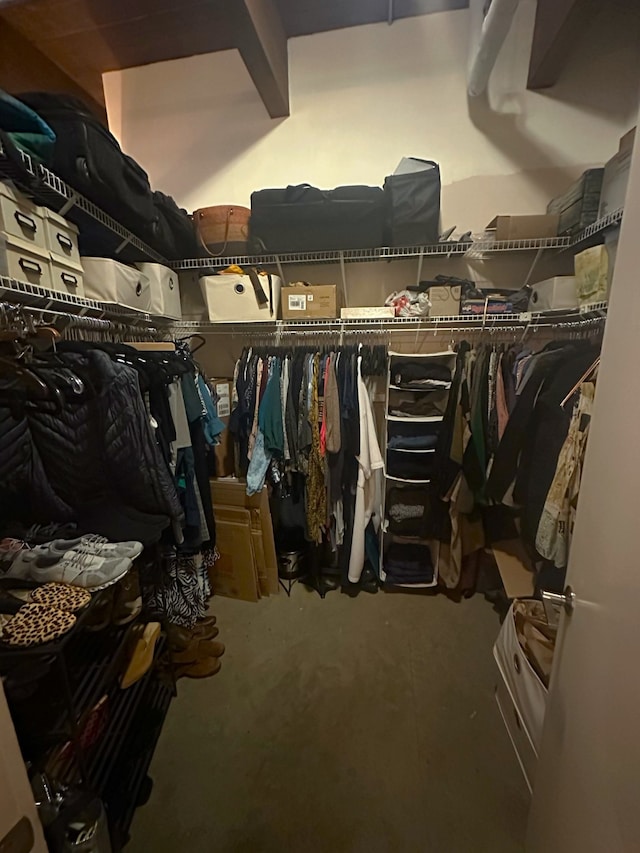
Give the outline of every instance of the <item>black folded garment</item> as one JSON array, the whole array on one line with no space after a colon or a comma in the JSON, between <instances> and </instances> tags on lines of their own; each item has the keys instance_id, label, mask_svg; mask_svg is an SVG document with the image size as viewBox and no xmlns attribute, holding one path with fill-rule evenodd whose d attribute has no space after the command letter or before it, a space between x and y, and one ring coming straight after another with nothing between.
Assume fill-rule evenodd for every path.
<instances>
[{"instance_id":1,"label":"black folded garment","mask_svg":"<svg viewBox=\"0 0 640 853\"><path fill-rule=\"evenodd\" d=\"M448 398L448 391L437 389L420 394L418 400L404 401L396 404L390 402L390 414L400 416L431 417L443 416L446 409Z\"/></svg>"},{"instance_id":2,"label":"black folded garment","mask_svg":"<svg viewBox=\"0 0 640 853\"><path fill-rule=\"evenodd\" d=\"M425 480L431 477L435 460L435 454L431 453L422 454L418 453L396 452L390 450L388 454L387 463L387 474L392 477L396 477L409 480Z\"/></svg>"},{"instance_id":3,"label":"black folded garment","mask_svg":"<svg viewBox=\"0 0 640 853\"><path fill-rule=\"evenodd\" d=\"M419 382L427 380L432 380L440 382L451 382L451 369L445 365L435 362L430 359L418 360L402 361L392 366L392 373L393 383L397 385L402 385L413 382Z\"/></svg>"},{"instance_id":4,"label":"black folded garment","mask_svg":"<svg viewBox=\"0 0 640 853\"><path fill-rule=\"evenodd\" d=\"M431 433L426 435L395 435L390 437L387 445L389 449L413 449L418 450L423 449L434 449L438 442L438 433Z\"/></svg>"},{"instance_id":5,"label":"black folded garment","mask_svg":"<svg viewBox=\"0 0 640 853\"><path fill-rule=\"evenodd\" d=\"M427 545L416 543L408 543L392 542L385 555L384 562L385 571L388 583L429 583L433 581L434 573L430 550Z\"/></svg>"}]
</instances>

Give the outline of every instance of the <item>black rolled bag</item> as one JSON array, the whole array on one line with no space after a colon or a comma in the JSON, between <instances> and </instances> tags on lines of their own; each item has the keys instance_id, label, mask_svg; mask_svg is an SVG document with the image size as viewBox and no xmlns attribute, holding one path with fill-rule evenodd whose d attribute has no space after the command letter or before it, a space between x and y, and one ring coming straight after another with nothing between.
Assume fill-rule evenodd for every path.
<instances>
[{"instance_id":1,"label":"black rolled bag","mask_svg":"<svg viewBox=\"0 0 640 853\"><path fill-rule=\"evenodd\" d=\"M431 245L438 242L439 235L441 183L439 165L433 161L414 158L403 158L396 172L385 179L384 188L387 209L388 231L388 241L390 246L406 246Z\"/></svg>"},{"instance_id":2,"label":"black rolled bag","mask_svg":"<svg viewBox=\"0 0 640 853\"><path fill-rule=\"evenodd\" d=\"M80 99L71 96L41 92L31 92L18 95L19 99L43 118L56 134L56 142L49 166L61 178L136 235L140 236L157 218L152 192L147 173L130 157L123 153L117 140Z\"/></svg>"},{"instance_id":3,"label":"black rolled bag","mask_svg":"<svg viewBox=\"0 0 640 853\"><path fill-rule=\"evenodd\" d=\"M384 194L381 188L365 186L346 186L326 191L304 184L280 189L267 189L254 192L251 197L251 242L255 251L277 253L369 248L383 245L385 228Z\"/></svg>"},{"instance_id":4,"label":"black rolled bag","mask_svg":"<svg viewBox=\"0 0 640 853\"><path fill-rule=\"evenodd\" d=\"M141 235L148 244L168 260L177 260L195 258L202 254L197 239L193 220L186 210L179 208L173 198L159 191L154 191L153 200L155 211L155 219L148 231Z\"/></svg>"}]
</instances>

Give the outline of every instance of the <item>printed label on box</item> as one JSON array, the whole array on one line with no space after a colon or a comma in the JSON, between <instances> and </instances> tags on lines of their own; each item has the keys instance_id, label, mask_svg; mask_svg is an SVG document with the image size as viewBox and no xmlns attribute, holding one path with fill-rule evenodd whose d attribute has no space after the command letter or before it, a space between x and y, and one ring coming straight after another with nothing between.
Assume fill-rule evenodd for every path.
<instances>
[{"instance_id":1,"label":"printed label on box","mask_svg":"<svg viewBox=\"0 0 640 853\"><path fill-rule=\"evenodd\" d=\"M217 412L219 417L225 417L230 415L231 409L229 393L230 389L230 382L225 382L223 383L216 383L215 389L219 399L217 405Z\"/></svg>"},{"instance_id":2,"label":"printed label on box","mask_svg":"<svg viewBox=\"0 0 640 853\"><path fill-rule=\"evenodd\" d=\"M300 295L296 294L294 295L288 294L288 306L289 310L298 310L302 311L306 310L307 295ZM311 296L308 298L311 300Z\"/></svg>"}]
</instances>

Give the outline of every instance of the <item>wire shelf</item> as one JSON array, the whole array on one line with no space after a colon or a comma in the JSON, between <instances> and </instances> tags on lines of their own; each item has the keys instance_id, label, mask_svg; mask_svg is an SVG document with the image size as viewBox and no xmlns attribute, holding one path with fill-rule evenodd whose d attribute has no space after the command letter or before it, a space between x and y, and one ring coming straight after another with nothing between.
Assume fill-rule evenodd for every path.
<instances>
[{"instance_id":1,"label":"wire shelf","mask_svg":"<svg viewBox=\"0 0 640 853\"><path fill-rule=\"evenodd\" d=\"M160 325L168 327L176 323L176 319L148 313L114 303L101 302L90 298L77 296L65 292L53 291L43 287L11 278L0 276L0 300L18 304L27 308L64 316L86 317L111 320L126 325L139 326Z\"/></svg>"},{"instance_id":2,"label":"wire shelf","mask_svg":"<svg viewBox=\"0 0 640 853\"><path fill-rule=\"evenodd\" d=\"M569 311L545 312L523 312L519 314L456 315L427 318L402 317L398 318L372 318L290 321L280 320L256 323L220 323L203 320L189 320L175 321L172 325L172 331L176 334L187 334L197 332L204 335L236 335L248 338L261 336L278 338L289 335L323 335L374 334L392 335L401 332L425 332L478 330L515 330L529 327L542 328L577 328L602 322L606 318L607 302L598 302Z\"/></svg>"},{"instance_id":3,"label":"wire shelf","mask_svg":"<svg viewBox=\"0 0 640 853\"><path fill-rule=\"evenodd\" d=\"M80 211L104 229L121 239L115 249L115 254L120 254L127 246L131 246L141 255L140 260L147 258L166 265L167 261L157 252L61 179L45 166L34 162L28 153L19 150L22 161L23 168L34 181L33 187L24 184L24 175L14 166L6 155L0 142L0 176L13 180L23 191L72 220L77 221L76 211ZM83 225L81 220L76 224Z\"/></svg>"},{"instance_id":4,"label":"wire shelf","mask_svg":"<svg viewBox=\"0 0 640 853\"><path fill-rule=\"evenodd\" d=\"M179 270L193 270L207 268L221 268L233 265L244 266L259 266L297 264L320 264L366 262L426 257L457 257L466 256L473 259L483 259L507 253L512 253L551 250L564 250L581 247L590 240L607 229L619 225L624 211L620 209L593 223L575 236L564 236L496 241L492 239L481 239L471 242L444 242L430 245L402 247L382 247L378 248L289 253L196 258L169 262L169 266Z\"/></svg>"}]
</instances>

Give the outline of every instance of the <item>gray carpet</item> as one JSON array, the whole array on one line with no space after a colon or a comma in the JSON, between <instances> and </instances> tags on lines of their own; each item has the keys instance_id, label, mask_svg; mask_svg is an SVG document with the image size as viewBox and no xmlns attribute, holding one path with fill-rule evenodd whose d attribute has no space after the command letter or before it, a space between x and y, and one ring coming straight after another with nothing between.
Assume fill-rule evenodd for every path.
<instances>
[{"instance_id":1,"label":"gray carpet","mask_svg":"<svg viewBox=\"0 0 640 853\"><path fill-rule=\"evenodd\" d=\"M332 591L325 600L297 586L290 601L284 594L252 604L217 598L212 603L227 650L220 674L204 681L181 680L150 771L155 783L150 802L137 812L127 853L362 853L477 853L512 853L523 850L528 794L492 694L496 678L491 648L500 624L490 605L481 596L456 604L444 599L395 594L360 595L356 600Z\"/></svg>"}]
</instances>

